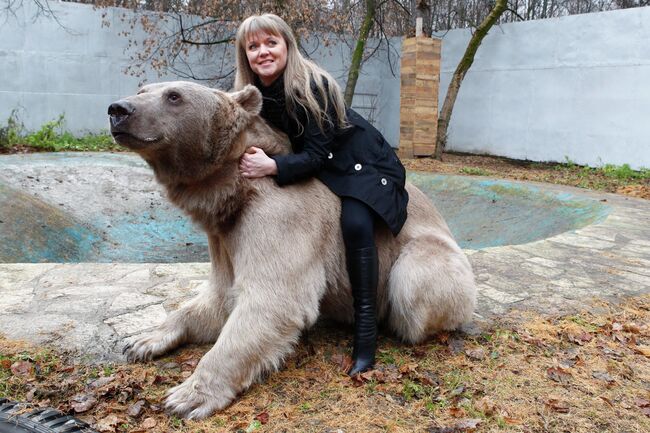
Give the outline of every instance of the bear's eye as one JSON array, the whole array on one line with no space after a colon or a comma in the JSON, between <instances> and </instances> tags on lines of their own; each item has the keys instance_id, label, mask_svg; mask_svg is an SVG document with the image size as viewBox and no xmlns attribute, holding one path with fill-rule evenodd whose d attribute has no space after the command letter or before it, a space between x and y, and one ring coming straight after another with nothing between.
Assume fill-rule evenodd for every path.
<instances>
[{"instance_id":1,"label":"bear's eye","mask_svg":"<svg viewBox=\"0 0 650 433\"><path fill-rule=\"evenodd\" d=\"M180 101L181 98L180 94L179 94L175 92L170 92L167 97L170 102L176 103L176 102Z\"/></svg>"}]
</instances>

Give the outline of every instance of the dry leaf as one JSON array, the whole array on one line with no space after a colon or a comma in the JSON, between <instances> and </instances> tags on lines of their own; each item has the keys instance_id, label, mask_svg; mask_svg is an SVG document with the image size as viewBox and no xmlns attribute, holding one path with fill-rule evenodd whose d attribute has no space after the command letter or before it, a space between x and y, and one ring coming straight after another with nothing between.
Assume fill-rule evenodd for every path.
<instances>
[{"instance_id":1,"label":"dry leaf","mask_svg":"<svg viewBox=\"0 0 650 433\"><path fill-rule=\"evenodd\" d=\"M568 403L560 401L560 400L552 398L546 401L545 402L546 407L547 406L554 411L560 413L568 413L570 408L568 404Z\"/></svg>"},{"instance_id":2,"label":"dry leaf","mask_svg":"<svg viewBox=\"0 0 650 433\"><path fill-rule=\"evenodd\" d=\"M145 429L151 429L157 425L157 421L153 418L152 417L148 417L142 422L141 427Z\"/></svg>"},{"instance_id":3,"label":"dry leaf","mask_svg":"<svg viewBox=\"0 0 650 433\"><path fill-rule=\"evenodd\" d=\"M83 393L81 394L77 394L72 397L72 402L70 403L71 407L75 410L76 413L81 413L87 411L96 405L97 399L91 394L87 394Z\"/></svg>"},{"instance_id":4,"label":"dry leaf","mask_svg":"<svg viewBox=\"0 0 650 433\"><path fill-rule=\"evenodd\" d=\"M341 354L333 354L330 359L334 364L338 365L341 370L345 372L349 371L353 364L353 360L352 359L349 355Z\"/></svg>"},{"instance_id":5,"label":"dry leaf","mask_svg":"<svg viewBox=\"0 0 650 433\"><path fill-rule=\"evenodd\" d=\"M634 400L635 405L639 407L645 408L650 407L650 401L646 399L642 398L638 398Z\"/></svg>"},{"instance_id":6,"label":"dry leaf","mask_svg":"<svg viewBox=\"0 0 650 433\"><path fill-rule=\"evenodd\" d=\"M577 335L572 335L569 337L571 341L579 345L583 345L583 344L592 340L593 336L587 332L583 332Z\"/></svg>"},{"instance_id":7,"label":"dry leaf","mask_svg":"<svg viewBox=\"0 0 650 433\"><path fill-rule=\"evenodd\" d=\"M140 400L135 403L129 406L127 410L127 414L132 417L139 417L141 414L145 404L145 400Z\"/></svg>"},{"instance_id":8,"label":"dry leaf","mask_svg":"<svg viewBox=\"0 0 650 433\"><path fill-rule=\"evenodd\" d=\"M520 419L508 417L503 417L503 420L508 424L513 425L517 425L522 424L523 421Z\"/></svg>"},{"instance_id":9,"label":"dry leaf","mask_svg":"<svg viewBox=\"0 0 650 433\"><path fill-rule=\"evenodd\" d=\"M483 413L487 416L491 416L495 413L497 408L495 403L491 401L488 397L483 397L474 404L475 408Z\"/></svg>"},{"instance_id":10,"label":"dry leaf","mask_svg":"<svg viewBox=\"0 0 650 433\"><path fill-rule=\"evenodd\" d=\"M415 372L419 364L415 363L407 363L409 364L405 364L400 367L399 368L399 372L403 374L412 373L410 372Z\"/></svg>"},{"instance_id":11,"label":"dry leaf","mask_svg":"<svg viewBox=\"0 0 650 433\"><path fill-rule=\"evenodd\" d=\"M607 398L603 396L600 396L601 399L607 403L610 407L614 407L613 403Z\"/></svg>"},{"instance_id":12,"label":"dry leaf","mask_svg":"<svg viewBox=\"0 0 650 433\"><path fill-rule=\"evenodd\" d=\"M10 367L12 373L17 376L28 376L32 374L33 370L33 364L29 361L15 361Z\"/></svg>"},{"instance_id":13,"label":"dry leaf","mask_svg":"<svg viewBox=\"0 0 650 433\"><path fill-rule=\"evenodd\" d=\"M253 418L258 421L263 425L269 422L269 415L267 412L263 412L258 414Z\"/></svg>"},{"instance_id":14,"label":"dry leaf","mask_svg":"<svg viewBox=\"0 0 650 433\"><path fill-rule=\"evenodd\" d=\"M599 380L605 381L609 383L614 383L615 379L610 376L607 372L595 371L593 372L592 373L592 377L593 377Z\"/></svg>"},{"instance_id":15,"label":"dry leaf","mask_svg":"<svg viewBox=\"0 0 650 433\"><path fill-rule=\"evenodd\" d=\"M486 356L485 351L483 348L479 347L480 348L466 350L465 353L468 357L474 360L481 360L485 358Z\"/></svg>"},{"instance_id":16,"label":"dry leaf","mask_svg":"<svg viewBox=\"0 0 650 433\"><path fill-rule=\"evenodd\" d=\"M550 379L559 383L563 384L567 384L572 376L571 373L562 368L558 367L552 367L547 369L547 374Z\"/></svg>"},{"instance_id":17,"label":"dry leaf","mask_svg":"<svg viewBox=\"0 0 650 433\"><path fill-rule=\"evenodd\" d=\"M479 424L483 421L480 419L463 419L458 422L454 427L459 430L473 430L477 428L478 424Z\"/></svg>"},{"instance_id":18,"label":"dry leaf","mask_svg":"<svg viewBox=\"0 0 650 433\"><path fill-rule=\"evenodd\" d=\"M449 413L452 417L456 418L460 418L465 416L467 415L464 409L463 408L455 407L450 407L449 409Z\"/></svg>"},{"instance_id":19,"label":"dry leaf","mask_svg":"<svg viewBox=\"0 0 650 433\"><path fill-rule=\"evenodd\" d=\"M641 345L633 347L635 348L632 349L637 353L650 358L650 346Z\"/></svg>"},{"instance_id":20,"label":"dry leaf","mask_svg":"<svg viewBox=\"0 0 650 433\"><path fill-rule=\"evenodd\" d=\"M101 432L115 432L116 427L121 421L116 414L111 414L103 418L96 423L94 427Z\"/></svg>"}]
</instances>

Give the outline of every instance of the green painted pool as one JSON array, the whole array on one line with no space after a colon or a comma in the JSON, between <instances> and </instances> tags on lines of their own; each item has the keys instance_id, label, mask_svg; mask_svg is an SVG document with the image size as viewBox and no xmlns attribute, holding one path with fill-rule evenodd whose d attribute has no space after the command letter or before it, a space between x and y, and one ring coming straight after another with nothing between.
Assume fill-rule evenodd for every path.
<instances>
[{"instance_id":1,"label":"green painted pool","mask_svg":"<svg viewBox=\"0 0 650 433\"><path fill-rule=\"evenodd\" d=\"M41 155L0 156L0 262L183 262L208 260L206 236L162 196L147 166L137 156L124 154L39 154ZM413 172L407 177L431 198L445 218L454 236L463 248L478 249L495 246L526 243L599 222L606 218L611 208L597 200L578 194L562 193L534 185L468 177L439 175Z\"/></svg>"}]
</instances>

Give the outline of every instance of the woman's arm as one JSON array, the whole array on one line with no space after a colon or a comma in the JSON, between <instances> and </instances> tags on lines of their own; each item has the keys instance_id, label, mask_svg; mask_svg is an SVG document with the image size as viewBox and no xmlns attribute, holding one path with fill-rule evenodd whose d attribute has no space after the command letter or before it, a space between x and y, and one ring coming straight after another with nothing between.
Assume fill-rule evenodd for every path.
<instances>
[{"instance_id":1,"label":"woman's arm","mask_svg":"<svg viewBox=\"0 0 650 433\"><path fill-rule=\"evenodd\" d=\"M324 121L324 131L321 130L317 124L310 116L306 116L307 120L306 125L304 125L304 145L302 151L294 154L278 155L270 156L276 165L276 180L279 185L284 185L294 183L307 178L312 177L321 170L332 149L334 140L334 129L332 125Z\"/></svg>"}]
</instances>

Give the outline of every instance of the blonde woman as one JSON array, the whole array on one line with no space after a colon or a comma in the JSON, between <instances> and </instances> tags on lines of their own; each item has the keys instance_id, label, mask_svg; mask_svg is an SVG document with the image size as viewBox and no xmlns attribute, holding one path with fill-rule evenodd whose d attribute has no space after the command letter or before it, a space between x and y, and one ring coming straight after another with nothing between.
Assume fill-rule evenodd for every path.
<instances>
[{"instance_id":1,"label":"blonde woman","mask_svg":"<svg viewBox=\"0 0 650 433\"><path fill-rule=\"evenodd\" d=\"M294 153L286 155L267 156L260 148L251 147L241 159L240 170L246 178L273 176L281 187L311 177L316 177L341 199L341 225L346 251L346 261L354 302L354 321L353 365L348 374L354 375L372 368L375 361L377 329L376 297L378 273L378 262L373 230L377 224L385 224L396 237L405 222L408 197L405 187L405 170L390 146L376 129L358 114L344 105L341 89L330 74L301 55L290 27L278 16L271 14L249 16L239 27L236 38L236 53L237 65L235 89L239 90L248 84L255 85L263 95L262 118L288 135Z\"/></svg>"}]
</instances>

